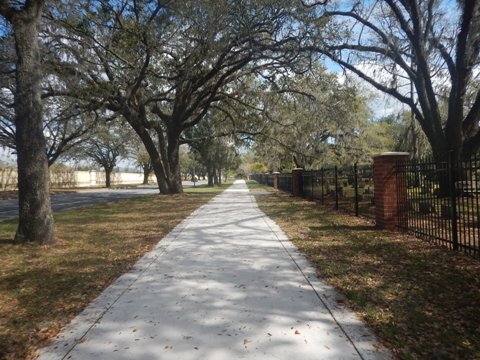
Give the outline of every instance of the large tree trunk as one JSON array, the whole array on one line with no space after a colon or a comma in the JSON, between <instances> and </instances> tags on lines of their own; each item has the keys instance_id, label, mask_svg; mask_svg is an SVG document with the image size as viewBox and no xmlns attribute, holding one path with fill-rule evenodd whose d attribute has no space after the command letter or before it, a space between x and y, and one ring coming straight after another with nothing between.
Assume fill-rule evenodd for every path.
<instances>
[{"instance_id":1,"label":"large tree trunk","mask_svg":"<svg viewBox=\"0 0 480 360\"><path fill-rule=\"evenodd\" d=\"M16 242L34 242L42 244L52 243L54 239L54 222L51 207L49 192L49 184L48 161L46 151L46 142L43 134L41 93L40 84L41 79L40 62L40 54L38 40L38 29L41 17L43 1L32 2L25 9L16 13L12 18L17 55L16 72L15 113L17 161L18 167L19 213L19 223L15 238Z\"/></svg>"},{"instance_id":2,"label":"large tree trunk","mask_svg":"<svg viewBox=\"0 0 480 360\"><path fill-rule=\"evenodd\" d=\"M169 171L167 173L170 192L171 194L182 193L183 191L180 164L180 134L176 131L168 131L168 140L167 155Z\"/></svg>"},{"instance_id":3,"label":"large tree trunk","mask_svg":"<svg viewBox=\"0 0 480 360\"><path fill-rule=\"evenodd\" d=\"M214 185L218 186L219 185L218 176L217 170L216 167L213 167L213 177Z\"/></svg>"},{"instance_id":4,"label":"large tree trunk","mask_svg":"<svg viewBox=\"0 0 480 360\"><path fill-rule=\"evenodd\" d=\"M148 185L149 181L149 177L152 170L151 167L143 167L143 185Z\"/></svg>"},{"instance_id":5,"label":"large tree trunk","mask_svg":"<svg viewBox=\"0 0 480 360\"><path fill-rule=\"evenodd\" d=\"M106 167L103 169L105 170L106 180L106 188L110 188L111 186L111 176L113 169L114 168L110 168Z\"/></svg>"},{"instance_id":6,"label":"large tree trunk","mask_svg":"<svg viewBox=\"0 0 480 360\"><path fill-rule=\"evenodd\" d=\"M165 170L163 166L159 152L156 147L150 135L140 121L132 116L128 116L128 114L124 114L124 117L132 127L139 136L146 150L150 157L152 165L152 168L157 180L157 185L161 194L169 194L169 188L167 185Z\"/></svg>"},{"instance_id":7,"label":"large tree trunk","mask_svg":"<svg viewBox=\"0 0 480 360\"><path fill-rule=\"evenodd\" d=\"M207 171L208 185L206 186L213 187L214 185L214 179L213 173L214 171L212 166L211 165L207 165Z\"/></svg>"},{"instance_id":8,"label":"large tree trunk","mask_svg":"<svg viewBox=\"0 0 480 360\"><path fill-rule=\"evenodd\" d=\"M437 178L439 187L437 191L437 196L441 198L452 196L452 190L455 191L455 183L462 180L462 174L457 169L459 168L462 161L461 150L451 148L439 140L432 148L433 157L435 164Z\"/></svg>"}]
</instances>

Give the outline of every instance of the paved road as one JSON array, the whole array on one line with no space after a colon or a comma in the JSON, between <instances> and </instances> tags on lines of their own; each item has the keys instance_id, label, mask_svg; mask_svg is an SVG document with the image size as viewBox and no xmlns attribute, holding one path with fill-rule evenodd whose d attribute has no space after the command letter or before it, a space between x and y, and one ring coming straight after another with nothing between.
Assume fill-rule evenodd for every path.
<instances>
[{"instance_id":1,"label":"paved road","mask_svg":"<svg viewBox=\"0 0 480 360\"><path fill-rule=\"evenodd\" d=\"M169 234L128 273L123 275L71 322L51 347L43 350L39 360L125 360L129 359L164 360L303 359L389 359L389 353L376 345L376 340L354 315L337 304L335 291L317 278L313 269L273 221L260 211L244 182L239 182L198 210Z\"/></svg>"},{"instance_id":2,"label":"paved road","mask_svg":"<svg viewBox=\"0 0 480 360\"><path fill-rule=\"evenodd\" d=\"M121 189L85 189L77 192L73 192L51 195L52 207L54 211L59 211L82 207L105 202L127 199L132 197L159 193L157 186L144 186L142 185L135 188ZM18 199L9 199L7 200L0 200L0 221L18 217ZM184 188L192 187L193 183L185 180L183 183ZM196 182L196 185L205 185L207 181L201 180Z\"/></svg>"},{"instance_id":3,"label":"paved road","mask_svg":"<svg viewBox=\"0 0 480 360\"><path fill-rule=\"evenodd\" d=\"M52 205L53 211L58 211L81 207L104 202L121 200L136 196L158 193L158 188L151 186L142 186L142 187L126 189L101 189L83 190L79 192L71 193L55 194L51 196ZM8 200L0 200L0 220L3 220L18 217L18 199L10 199Z\"/></svg>"}]
</instances>

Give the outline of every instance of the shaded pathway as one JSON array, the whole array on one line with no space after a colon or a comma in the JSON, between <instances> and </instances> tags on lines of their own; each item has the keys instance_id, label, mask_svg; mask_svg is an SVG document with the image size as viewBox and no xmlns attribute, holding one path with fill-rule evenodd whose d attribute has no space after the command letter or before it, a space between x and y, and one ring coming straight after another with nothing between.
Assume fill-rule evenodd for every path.
<instances>
[{"instance_id":1,"label":"shaded pathway","mask_svg":"<svg viewBox=\"0 0 480 360\"><path fill-rule=\"evenodd\" d=\"M375 340L353 314L336 305L334 290L317 279L308 264L274 223L259 210L252 195L248 191L244 182L238 182L223 193L195 212L158 244L154 250L139 261L133 271L122 276L65 329L54 345L44 350L40 359L173 359L177 360L198 359L335 359L388 358L388 352L376 349Z\"/></svg>"}]
</instances>

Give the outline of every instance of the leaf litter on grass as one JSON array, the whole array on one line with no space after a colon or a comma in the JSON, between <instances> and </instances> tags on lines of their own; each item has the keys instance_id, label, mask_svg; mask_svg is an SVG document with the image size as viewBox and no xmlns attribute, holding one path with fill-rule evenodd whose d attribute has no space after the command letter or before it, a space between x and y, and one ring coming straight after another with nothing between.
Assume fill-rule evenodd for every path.
<instances>
[{"instance_id":1,"label":"leaf litter on grass","mask_svg":"<svg viewBox=\"0 0 480 360\"><path fill-rule=\"evenodd\" d=\"M55 214L57 243L50 246L20 245L14 244L12 239L16 229L16 221L12 220L0 222L0 359L31 359L35 357L36 349L53 337L77 314L106 287L119 276L130 269L139 258L148 251L181 221L196 209L224 189L225 188L201 188L190 190L188 196L150 196L88 207Z\"/></svg>"}]
</instances>

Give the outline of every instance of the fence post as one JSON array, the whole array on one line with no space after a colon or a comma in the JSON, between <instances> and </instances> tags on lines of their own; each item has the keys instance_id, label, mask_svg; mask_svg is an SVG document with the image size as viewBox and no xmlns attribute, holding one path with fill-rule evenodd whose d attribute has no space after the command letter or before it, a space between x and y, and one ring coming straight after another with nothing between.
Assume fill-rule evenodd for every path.
<instances>
[{"instance_id":1,"label":"fence post","mask_svg":"<svg viewBox=\"0 0 480 360\"><path fill-rule=\"evenodd\" d=\"M354 166L354 182L355 200L355 215L358 216L359 216L359 203L358 184L358 172L357 163L355 163Z\"/></svg>"},{"instance_id":2,"label":"fence post","mask_svg":"<svg viewBox=\"0 0 480 360\"><path fill-rule=\"evenodd\" d=\"M452 226L451 226L453 249L456 250L459 250L458 227L457 198L456 189L455 183L457 178L456 176L455 157L455 153L452 149L450 152L449 150L448 160L449 184L450 199L452 208L452 214L451 218Z\"/></svg>"},{"instance_id":3,"label":"fence post","mask_svg":"<svg viewBox=\"0 0 480 360\"><path fill-rule=\"evenodd\" d=\"M303 169L301 168L296 168L292 170L292 192L294 196L298 196L298 197L302 196L302 190L301 192L302 186L302 182L303 178L302 177Z\"/></svg>"},{"instance_id":4,"label":"fence post","mask_svg":"<svg viewBox=\"0 0 480 360\"><path fill-rule=\"evenodd\" d=\"M278 192L278 182L279 174L281 173L277 172L273 172L273 178L274 192Z\"/></svg>"},{"instance_id":5,"label":"fence post","mask_svg":"<svg viewBox=\"0 0 480 360\"><path fill-rule=\"evenodd\" d=\"M400 210L405 207L404 203L407 198L407 179L397 179L399 175L406 177L406 172L397 173L397 164L405 162L409 154L398 152L387 152L373 157L374 163L374 190L375 212L376 225L381 228L393 231L396 230L400 220L399 217Z\"/></svg>"},{"instance_id":6,"label":"fence post","mask_svg":"<svg viewBox=\"0 0 480 360\"><path fill-rule=\"evenodd\" d=\"M335 164L334 171L335 189L335 209L338 210L339 210L339 195L338 178L338 169L336 165Z\"/></svg>"}]
</instances>

